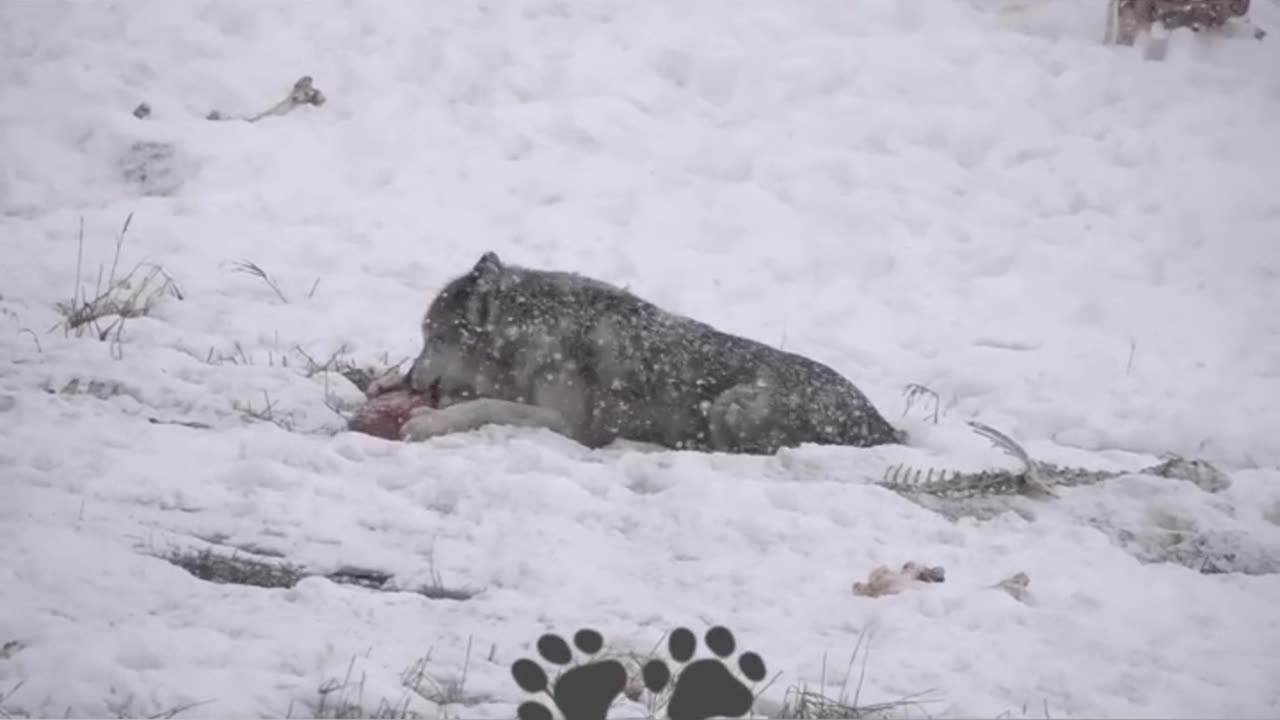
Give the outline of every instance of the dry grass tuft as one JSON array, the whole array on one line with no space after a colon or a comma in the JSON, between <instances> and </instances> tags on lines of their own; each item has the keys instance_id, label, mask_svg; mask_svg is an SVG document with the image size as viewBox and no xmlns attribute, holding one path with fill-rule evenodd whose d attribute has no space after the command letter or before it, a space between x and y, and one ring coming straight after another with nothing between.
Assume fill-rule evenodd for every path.
<instances>
[{"instance_id":1,"label":"dry grass tuft","mask_svg":"<svg viewBox=\"0 0 1280 720\"><path fill-rule=\"evenodd\" d=\"M343 343L322 360L295 344L290 351L277 349L267 351L266 365L270 367L295 368L305 377L311 378L327 373L341 374L362 392L367 392L374 383L402 376L400 368L412 358L406 357L393 364L386 352L374 363L359 363L352 357L350 344ZM238 340L229 351L211 347L202 360L208 364L215 365L229 364L247 366L259 364L260 360L255 359Z\"/></svg>"},{"instance_id":2,"label":"dry grass tuft","mask_svg":"<svg viewBox=\"0 0 1280 720\"><path fill-rule=\"evenodd\" d=\"M295 413L287 411L280 411L268 392L264 390L262 394L264 399L261 407L256 406L251 402L232 401L232 408L240 413L246 418L253 421L271 423L286 431L293 431L296 425Z\"/></svg>"},{"instance_id":3,"label":"dry grass tuft","mask_svg":"<svg viewBox=\"0 0 1280 720\"><path fill-rule=\"evenodd\" d=\"M310 355L300 346L295 345L294 351L304 359L302 373L309 378L325 373L335 372L341 375L363 393L368 393L370 388L376 383L385 383L388 379L398 378L403 375L400 368L412 358L406 357L395 363L391 363L389 356L385 352L377 364L359 364L350 356L351 348L344 342L322 362Z\"/></svg>"},{"instance_id":4,"label":"dry grass tuft","mask_svg":"<svg viewBox=\"0 0 1280 720\"><path fill-rule=\"evenodd\" d=\"M25 682L20 680L6 691L0 691L0 718L24 718L31 716L26 712L10 707L10 699L20 690Z\"/></svg>"},{"instance_id":5,"label":"dry grass tuft","mask_svg":"<svg viewBox=\"0 0 1280 720\"><path fill-rule=\"evenodd\" d=\"M186 703L173 707L155 714L147 716L148 720L170 719L176 717L186 711L198 707L213 703L215 701L209 700ZM133 716L127 714L123 714L118 717L124 718Z\"/></svg>"},{"instance_id":6,"label":"dry grass tuft","mask_svg":"<svg viewBox=\"0 0 1280 720\"><path fill-rule=\"evenodd\" d=\"M789 687L785 695L781 718L804 720L858 720L864 718L889 718L902 715L908 710L937 701L928 697L934 691L928 690L912 694L893 701L862 705L861 694L865 680L872 632L870 628L861 633L851 654L844 678L839 688L830 689L837 694L833 697L827 694L827 687L821 686L816 690L805 685ZM857 662L861 653L861 666L850 698L850 682L854 667ZM821 678L826 679L826 657L824 653Z\"/></svg>"},{"instance_id":7,"label":"dry grass tuft","mask_svg":"<svg viewBox=\"0 0 1280 720\"><path fill-rule=\"evenodd\" d=\"M409 691L438 707L442 718L449 717L449 707L454 705L465 707L493 700L490 696L471 693L467 691L466 686L473 643L469 636L461 670L458 674L451 676L436 676L427 672L431 659L431 653L416 661L401 674L401 684Z\"/></svg>"},{"instance_id":8,"label":"dry grass tuft","mask_svg":"<svg viewBox=\"0 0 1280 720\"><path fill-rule=\"evenodd\" d=\"M233 271L238 272L256 277L263 281L283 303L288 304L290 301L274 278L259 265L251 261L242 259L233 263ZM309 300L314 297L320 281L318 276L313 282L306 296Z\"/></svg>"},{"instance_id":9,"label":"dry grass tuft","mask_svg":"<svg viewBox=\"0 0 1280 720\"><path fill-rule=\"evenodd\" d=\"M428 582L414 589L414 591L428 599L439 600L464 601L472 598L479 594L478 590L468 588L454 587L447 586L437 568L434 557L434 542L427 552L427 560Z\"/></svg>"},{"instance_id":10,"label":"dry grass tuft","mask_svg":"<svg viewBox=\"0 0 1280 720\"><path fill-rule=\"evenodd\" d=\"M157 556L185 570L199 579L219 584L233 584L267 588L290 588L307 575L301 567L282 561L268 561L251 558L238 553L224 554L208 549L195 551L175 548Z\"/></svg>"},{"instance_id":11,"label":"dry grass tuft","mask_svg":"<svg viewBox=\"0 0 1280 720\"><path fill-rule=\"evenodd\" d=\"M788 689L781 718L813 720L836 720L885 719L904 714L905 709L937 701L918 698L915 694L891 702L863 705L845 700L836 700L805 687Z\"/></svg>"},{"instance_id":12,"label":"dry grass tuft","mask_svg":"<svg viewBox=\"0 0 1280 720\"><path fill-rule=\"evenodd\" d=\"M410 708L415 697L436 705L435 717L445 720L459 717L451 709L456 706L469 707L495 700L486 694L469 692L466 686L473 641L469 638L461 672L453 676L445 676L428 672L433 660L431 649L401 673L400 682L404 692L395 702L385 697L367 709L364 704L366 678L363 672L358 679L354 677L356 658L352 658L343 679L331 678L318 688L318 700L309 711L308 717L329 718L420 719L428 716ZM294 717L294 708L290 707L287 717ZM492 661L496 648L491 648L489 660Z\"/></svg>"},{"instance_id":13,"label":"dry grass tuft","mask_svg":"<svg viewBox=\"0 0 1280 720\"><path fill-rule=\"evenodd\" d=\"M401 592L417 594L431 600L465 601L477 596L481 590L447 587L435 568L433 557L428 557L429 583L419 586L401 586L395 583L393 574L382 570L347 565L327 573L310 572L304 566L288 562L277 553L236 547L230 553L211 549L174 548L160 552L149 552L154 556L181 568L199 579L220 584L234 584L266 588L290 588L306 577L322 577L334 583L382 592Z\"/></svg>"},{"instance_id":14,"label":"dry grass tuft","mask_svg":"<svg viewBox=\"0 0 1280 720\"><path fill-rule=\"evenodd\" d=\"M339 401L339 395L329 385L330 373L340 374L366 396L375 385L391 385L404 377L399 368L411 359L407 357L393 364L386 353L375 363L355 361L349 344L343 343L327 355L313 355L298 344L289 350L268 350L265 362L267 366L294 370L306 378L321 377L324 382L323 393L325 406L344 421L348 421L354 408ZM296 431L296 414L282 411L265 391L262 405L244 401L233 401L232 408L251 420L272 423L285 430ZM245 366L258 365L262 358L256 358L237 341L229 351L210 348L202 360L211 365L227 364ZM312 431L331 434L337 430L325 426Z\"/></svg>"},{"instance_id":15,"label":"dry grass tuft","mask_svg":"<svg viewBox=\"0 0 1280 720\"><path fill-rule=\"evenodd\" d=\"M23 324L20 316L15 312L4 307L0 307L0 315L10 318L14 321L18 334L25 334L29 335L38 353L42 353L43 349L38 336L31 328L27 327ZM0 301L3 301L3 296L0 294Z\"/></svg>"},{"instance_id":16,"label":"dry grass tuft","mask_svg":"<svg viewBox=\"0 0 1280 720\"><path fill-rule=\"evenodd\" d=\"M125 274L118 275L121 252L133 217L131 212L126 218L117 237L112 263L109 269L99 266L92 295L82 285L84 242L84 223L81 217L79 232L75 287L70 301L57 303L55 307L64 319L61 325L65 334L80 337L89 332L102 341L121 342L124 325L127 320L148 315L157 303L166 296L184 300L183 294L174 280L160 265L141 261Z\"/></svg>"},{"instance_id":17,"label":"dry grass tuft","mask_svg":"<svg viewBox=\"0 0 1280 720\"><path fill-rule=\"evenodd\" d=\"M901 416L905 417L915 404L923 398L927 398L932 400L931 420L934 425L938 425L941 401L939 394L926 386L915 383L906 384L903 392L904 398L904 408Z\"/></svg>"},{"instance_id":18,"label":"dry grass tuft","mask_svg":"<svg viewBox=\"0 0 1280 720\"><path fill-rule=\"evenodd\" d=\"M262 268L254 262L247 260L240 260L233 264L233 271L257 277L265 283L283 303L288 304L289 300L274 279Z\"/></svg>"},{"instance_id":19,"label":"dry grass tuft","mask_svg":"<svg viewBox=\"0 0 1280 720\"><path fill-rule=\"evenodd\" d=\"M352 676L356 659L352 658L348 666L346 676L340 681L335 677L321 684L317 691L319 698L317 705L310 716L316 718L408 718L416 716L409 713L406 706L401 712L397 712L384 699L372 714L366 714L362 706L362 700L364 693L365 677L363 673L358 681L353 681ZM293 718L293 708L291 707L286 717Z\"/></svg>"}]
</instances>

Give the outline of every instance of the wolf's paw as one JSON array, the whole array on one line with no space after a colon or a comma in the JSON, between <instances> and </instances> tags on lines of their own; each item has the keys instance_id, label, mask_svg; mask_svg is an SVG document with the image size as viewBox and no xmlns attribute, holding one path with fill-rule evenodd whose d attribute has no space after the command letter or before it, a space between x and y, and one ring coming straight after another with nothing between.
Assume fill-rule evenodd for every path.
<instances>
[{"instance_id":1,"label":"wolf's paw","mask_svg":"<svg viewBox=\"0 0 1280 720\"><path fill-rule=\"evenodd\" d=\"M548 692L565 720L604 720L611 704L622 693L627 681L626 668L617 660L601 660L577 666L567 670L551 686L547 674L537 662L523 658L514 662L510 670L519 688L531 693ZM563 638L554 634L545 634L537 641L537 651L543 660L559 666L568 665L572 659L572 651ZM573 637L574 646L583 654L594 655L603 648L603 638L597 631L581 628ZM542 702L526 701L517 708L518 720L552 720L553 714Z\"/></svg>"},{"instance_id":2,"label":"wolf's paw","mask_svg":"<svg viewBox=\"0 0 1280 720\"><path fill-rule=\"evenodd\" d=\"M424 406L413 409L400 428L400 438L407 442L418 442L448 434L454 429L442 410Z\"/></svg>"},{"instance_id":3,"label":"wolf's paw","mask_svg":"<svg viewBox=\"0 0 1280 720\"><path fill-rule=\"evenodd\" d=\"M750 712L754 699L751 689L731 673L724 661L734 653L736 644L733 634L725 627L717 626L708 630L704 637L706 645L716 657L689 662L696 650L697 642L694 633L685 628L676 628L668 638L668 650L675 663L686 664L675 680L667 711L670 720L706 720L713 717L741 717ZM672 673L664 661L654 659L642 667L642 678L647 689L656 694L671 686ZM742 676L756 684L765 678L766 668L763 660L757 653L748 651L741 654L736 662Z\"/></svg>"}]
</instances>

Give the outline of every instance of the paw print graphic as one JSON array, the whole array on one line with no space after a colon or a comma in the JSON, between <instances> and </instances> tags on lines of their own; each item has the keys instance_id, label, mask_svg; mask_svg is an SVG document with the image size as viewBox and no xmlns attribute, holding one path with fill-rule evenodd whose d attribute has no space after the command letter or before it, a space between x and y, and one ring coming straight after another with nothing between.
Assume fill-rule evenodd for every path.
<instances>
[{"instance_id":1,"label":"paw print graphic","mask_svg":"<svg viewBox=\"0 0 1280 720\"><path fill-rule=\"evenodd\" d=\"M704 637L705 645L715 657L692 660L697 648L697 639L693 632L684 627L673 630L668 639L668 651L673 661L683 666L675 679L666 661L654 659L642 667L642 678L647 689L654 694L673 688L666 712L670 720L707 720L714 717L741 717L750 712L754 699L751 689L731 672L726 662L735 653L736 641L731 631L720 625L708 630ZM761 682L766 676L766 665L760 655L749 651L739 655L735 663L742 677L753 683Z\"/></svg>"},{"instance_id":2,"label":"paw print graphic","mask_svg":"<svg viewBox=\"0 0 1280 720\"><path fill-rule=\"evenodd\" d=\"M546 693L566 720L604 720L611 705L624 689L627 679L626 668L616 660L599 660L575 666L563 672L553 683L542 666L534 660L523 658L513 663L511 670L514 679L519 687L529 693ZM574 654L564 639L558 635L549 633L542 636L536 643L538 654L545 662L558 666L567 666L572 662ZM604 644L603 637L597 631L583 628L577 631L573 638L573 646L582 654L591 656L600 652ZM553 713L543 702L533 700L522 703L517 709L518 720L553 720Z\"/></svg>"}]
</instances>

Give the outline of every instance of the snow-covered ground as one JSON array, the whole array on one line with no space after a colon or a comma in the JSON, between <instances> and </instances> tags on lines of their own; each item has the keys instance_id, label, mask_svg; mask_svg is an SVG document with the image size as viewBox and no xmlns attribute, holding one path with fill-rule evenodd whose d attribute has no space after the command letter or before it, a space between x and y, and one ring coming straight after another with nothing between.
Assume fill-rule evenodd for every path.
<instances>
[{"instance_id":1,"label":"snow-covered ground","mask_svg":"<svg viewBox=\"0 0 1280 720\"><path fill-rule=\"evenodd\" d=\"M1175 35L1164 63L1101 44L1103 0L696 0L505 0L490 2L45 2L0 3L0 712L50 715L151 714L198 701L182 718L314 713L320 685L353 674L366 712L404 697L399 674L415 663L444 687L467 673L453 717L508 717L523 699L508 670L540 634L595 626L617 647L647 650L674 627L725 624L777 674L756 709L774 713L789 686L839 684L860 631L875 627L863 703L934 689L933 716L1276 717L1280 702L1280 578L1141 563L1108 533L1218 532L1265 565L1280 537L1280 5L1253 0L1265 42ZM624 285L668 308L825 361L850 377L913 438L912 447L868 450L806 447L765 459L664 452L628 445L591 452L551 433L495 427L412 446L344 433L330 405L359 395L337 375L304 376L302 354L394 361L417 352L417 320L433 292L491 248L509 262L582 272ZM1010 463L963 425L974 417L1010 433L1039 458L1089 467L1142 467L1167 450L1216 462L1234 484L1216 495L1177 481L1130 477L1034 505L1036 516L953 523L871 483L893 462L971 469ZM349 564L388 572L404 587L432 581L480 591L469 601L434 600L306 579L290 590L204 583L153 554L220 546L273 552L322 574ZM83 217L82 283L91 289L129 212L120 271L145 260L162 266L182 291L126 325L120 343L51 332L76 284L79 225ZM854 597L849 587L877 565L942 564L948 581L886 598ZM209 109L245 114L266 108L301 74L311 74L329 102L257 124L205 121ZM168 144L144 183L121 178L137 142ZM937 425L926 402L902 416L907 383L930 386L943 400ZM987 587L1020 570L1031 578L1031 605ZM269 272L284 298L234 264L245 259ZM244 417L268 404L287 429ZM441 708L412 695L410 708L433 716Z\"/></svg>"}]
</instances>

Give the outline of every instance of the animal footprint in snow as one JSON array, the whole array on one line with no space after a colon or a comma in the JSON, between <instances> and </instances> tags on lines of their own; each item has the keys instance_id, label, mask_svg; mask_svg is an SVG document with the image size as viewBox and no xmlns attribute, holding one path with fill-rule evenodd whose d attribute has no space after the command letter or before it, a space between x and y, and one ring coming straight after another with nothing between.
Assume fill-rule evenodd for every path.
<instances>
[{"instance_id":1,"label":"animal footprint in snow","mask_svg":"<svg viewBox=\"0 0 1280 720\"><path fill-rule=\"evenodd\" d=\"M511 670L514 679L521 689L531 693L548 693L565 720L604 720L611 704L622 693L627 681L626 668L617 660L601 660L577 666L567 670L552 683L540 664L530 659L522 658L513 663ZM565 667L571 662L573 654L568 644L559 636L551 633L541 636L536 645L539 654L544 661ZM587 655L596 655L603 647L603 637L592 629L581 629L574 634L573 643L578 651ZM540 701L526 701L517 708L518 720L553 720L553 713Z\"/></svg>"},{"instance_id":2,"label":"animal footprint in snow","mask_svg":"<svg viewBox=\"0 0 1280 720\"><path fill-rule=\"evenodd\" d=\"M668 638L668 650L673 660L684 666L675 680L667 710L669 720L706 720L713 717L743 717L750 711L754 701L752 690L731 672L725 662L734 652L736 644L733 634L726 627L716 626L707 631L704 638L706 646L717 657L690 661L695 653L698 641L692 631L678 627ZM642 676L646 689L656 694L671 686L673 679L670 669L664 661L654 659L643 665ZM758 654L748 651L737 657L738 671L749 681L757 683L764 679L766 672L764 661Z\"/></svg>"}]
</instances>

